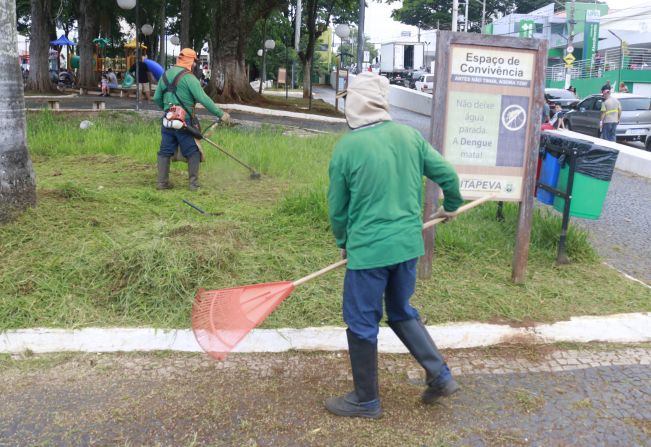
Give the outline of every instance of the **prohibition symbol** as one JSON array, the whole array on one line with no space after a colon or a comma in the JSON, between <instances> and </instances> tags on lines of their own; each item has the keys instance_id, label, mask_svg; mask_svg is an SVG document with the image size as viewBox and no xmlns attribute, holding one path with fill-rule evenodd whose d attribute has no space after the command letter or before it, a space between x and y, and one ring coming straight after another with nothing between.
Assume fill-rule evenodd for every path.
<instances>
[{"instance_id":1,"label":"prohibition symbol","mask_svg":"<svg viewBox=\"0 0 651 447\"><path fill-rule=\"evenodd\" d=\"M502 118L501 116L502 123L507 130L512 131L516 131L522 128L526 121L526 113L523 107L519 105L515 104L506 107L502 113Z\"/></svg>"}]
</instances>

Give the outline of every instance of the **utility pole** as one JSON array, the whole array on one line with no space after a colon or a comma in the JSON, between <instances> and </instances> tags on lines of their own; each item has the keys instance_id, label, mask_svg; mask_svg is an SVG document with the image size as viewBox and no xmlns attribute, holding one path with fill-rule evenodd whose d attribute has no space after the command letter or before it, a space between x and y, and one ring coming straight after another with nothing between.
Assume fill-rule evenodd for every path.
<instances>
[{"instance_id":1,"label":"utility pole","mask_svg":"<svg viewBox=\"0 0 651 447\"><path fill-rule=\"evenodd\" d=\"M458 21L458 6L459 8L458 0L453 0L452 16L451 31L455 32L457 31Z\"/></svg>"},{"instance_id":2,"label":"utility pole","mask_svg":"<svg viewBox=\"0 0 651 447\"><path fill-rule=\"evenodd\" d=\"M359 19L357 41L358 48L357 49L357 69L356 71L358 74L362 72L364 51L364 32L365 10L365 0L359 0Z\"/></svg>"},{"instance_id":3,"label":"utility pole","mask_svg":"<svg viewBox=\"0 0 651 447\"><path fill-rule=\"evenodd\" d=\"M301 0L297 0L296 11L295 23L294 46L296 52L298 53L300 48L300 33L302 14L302 4ZM292 88L294 88L295 70L295 60L292 60Z\"/></svg>"},{"instance_id":4,"label":"utility pole","mask_svg":"<svg viewBox=\"0 0 651 447\"><path fill-rule=\"evenodd\" d=\"M482 11L481 28L480 33L484 33L485 21L486 4L486 0L483 0L482 3Z\"/></svg>"},{"instance_id":5,"label":"utility pole","mask_svg":"<svg viewBox=\"0 0 651 447\"><path fill-rule=\"evenodd\" d=\"M464 32L468 33L468 25L469 19L468 21L469 9L469 1L471 0L465 0L465 4L464 23Z\"/></svg>"},{"instance_id":6,"label":"utility pole","mask_svg":"<svg viewBox=\"0 0 651 447\"><path fill-rule=\"evenodd\" d=\"M569 24L568 48L573 48L573 40L575 19L575 0L571 1ZM566 72L565 89L569 88L571 84L571 70L569 67Z\"/></svg>"}]
</instances>

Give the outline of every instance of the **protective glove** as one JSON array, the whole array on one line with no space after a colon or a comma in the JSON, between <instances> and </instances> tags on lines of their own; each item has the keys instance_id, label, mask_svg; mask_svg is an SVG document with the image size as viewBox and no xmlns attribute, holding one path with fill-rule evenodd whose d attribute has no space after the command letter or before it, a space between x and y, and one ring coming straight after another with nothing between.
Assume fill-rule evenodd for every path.
<instances>
[{"instance_id":1,"label":"protective glove","mask_svg":"<svg viewBox=\"0 0 651 447\"><path fill-rule=\"evenodd\" d=\"M346 249L341 249L341 258L343 259L347 259L347 253Z\"/></svg>"},{"instance_id":2,"label":"protective glove","mask_svg":"<svg viewBox=\"0 0 651 447\"><path fill-rule=\"evenodd\" d=\"M443 206L442 206L438 208L438 209L431 217L431 219L435 219L440 218L444 219L443 223L449 222L453 220L457 217L457 213L455 212L449 212L445 210Z\"/></svg>"},{"instance_id":3,"label":"protective glove","mask_svg":"<svg viewBox=\"0 0 651 447\"><path fill-rule=\"evenodd\" d=\"M224 124L228 125L232 124L232 121L230 115L226 112L225 111L223 115L220 119Z\"/></svg>"}]
</instances>

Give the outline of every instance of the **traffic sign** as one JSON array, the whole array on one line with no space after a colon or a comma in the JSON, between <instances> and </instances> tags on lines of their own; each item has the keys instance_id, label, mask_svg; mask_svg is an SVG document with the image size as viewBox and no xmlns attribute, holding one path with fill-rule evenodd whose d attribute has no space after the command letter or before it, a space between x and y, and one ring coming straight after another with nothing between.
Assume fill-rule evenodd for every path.
<instances>
[{"instance_id":1,"label":"traffic sign","mask_svg":"<svg viewBox=\"0 0 651 447\"><path fill-rule=\"evenodd\" d=\"M568 54L562 59L567 63L565 64L571 65L576 59L571 53L569 54Z\"/></svg>"},{"instance_id":2,"label":"traffic sign","mask_svg":"<svg viewBox=\"0 0 651 447\"><path fill-rule=\"evenodd\" d=\"M574 47L573 46L569 46L566 48L566 52L569 53L573 53L574 49Z\"/></svg>"}]
</instances>

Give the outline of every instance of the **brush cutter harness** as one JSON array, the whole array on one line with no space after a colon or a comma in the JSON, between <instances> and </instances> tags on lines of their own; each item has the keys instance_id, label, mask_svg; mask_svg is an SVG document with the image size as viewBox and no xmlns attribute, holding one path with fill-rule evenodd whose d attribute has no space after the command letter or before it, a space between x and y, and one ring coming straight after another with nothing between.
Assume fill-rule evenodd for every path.
<instances>
[{"instance_id":1,"label":"brush cutter harness","mask_svg":"<svg viewBox=\"0 0 651 447\"><path fill-rule=\"evenodd\" d=\"M176 93L178 84L182 77L192 73L186 70L177 74L171 83L168 81L166 74L163 74L162 78L164 85L164 90L163 95L166 93L172 93L176 98L179 103L178 105L171 103L169 108L165 113L163 117L163 126L170 129L195 128L191 130L200 129L199 121L192 115L191 108L189 111L183 104L183 103ZM187 116L191 115L191 123L187 123ZM194 132L191 132L194 137Z\"/></svg>"},{"instance_id":2,"label":"brush cutter harness","mask_svg":"<svg viewBox=\"0 0 651 447\"><path fill-rule=\"evenodd\" d=\"M162 79L164 85L163 98L166 93L172 93L180 104L167 103L171 106L164 114L162 121L162 126L169 129L184 130L190 133L195 139L200 155L200 162L205 161L205 155L203 149L198 141L203 138L201 133L199 120L192 114L191 109L189 110L184 106L182 101L177 94L177 86L181 79L186 75L191 74L190 71L184 70L177 74L170 84L166 74L163 74ZM189 160L183 156L179 148L171 158L175 161L182 161L186 162ZM188 123L187 118L190 114L192 122Z\"/></svg>"}]
</instances>

